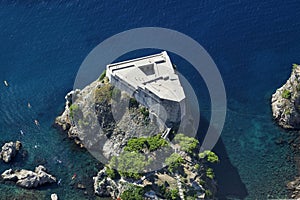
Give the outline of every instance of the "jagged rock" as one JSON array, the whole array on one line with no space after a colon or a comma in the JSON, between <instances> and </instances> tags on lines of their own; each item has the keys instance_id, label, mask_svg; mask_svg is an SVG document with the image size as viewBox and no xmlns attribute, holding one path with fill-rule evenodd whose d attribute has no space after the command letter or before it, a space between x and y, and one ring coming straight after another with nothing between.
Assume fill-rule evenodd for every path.
<instances>
[{"instance_id":1,"label":"jagged rock","mask_svg":"<svg viewBox=\"0 0 300 200\"><path fill-rule=\"evenodd\" d=\"M56 193L52 193L54 194L51 194L51 200L58 200L58 195Z\"/></svg>"},{"instance_id":2,"label":"jagged rock","mask_svg":"<svg viewBox=\"0 0 300 200\"><path fill-rule=\"evenodd\" d=\"M96 177L93 177L94 183L94 193L99 196L102 197L111 197L115 199L116 198L119 196L121 190L122 190L121 185L117 183L113 180L107 177L106 172L106 167L103 168L103 169L99 171Z\"/></svg>"},{"instance_id":3,"label":"jagged rock","mask_svg":"<svg viewBox=\"0 0 300 200\"><path fill-rule=\"evenodd\" d=\"M95 81L81 90L76 90L69 93L65 96L66 102L65 109L61 116L57 117L54 123L68 133L69 138L74 140L75 143L88 149L97 148L101 148L102 155L104 155L107 159L114 155L118 155L126 144L129 139L133 137L148 136L163 132L156 124L149 121L145 122L145 118L138 107L130 110L126 107L128 107L130 97L124 93L121 92L120 98L118 102L115 102L111 95L113 88L109 83L104 83L97 81ZM77 104L80 111L80 117L74 118L70 117L70 108L71 104ZM97 90L102 98L96 98ZM84 127L86 122L88 126Z\"/></svg>"},{"instance_id":4,"label":"jagged rock","mask_svg":"<svg viewBox=\"0 0 300 200\"><path fill-rule=\"evenodd\" d=\"M6 143L2 146L2 151L0 153L0 159L2 159L5 163L10 162L13 157L15 157L15 156L20 149L22 145L20 141L16 141L14 144L14 142L10 142Z\"/></svg>"},{"instance_id":5,"label":"jagged rock","mask_svg":"<svg viewBox=\"0 0 300 200\"><path fill-rule=\"evenodd\" d=\"M293 68L292 72L290 77L284 85L278 89L276 91L272 96L271 103L273 115L273 117L278 123L278 124L284 128L293 129L299 129L300 127L300 71L300 66L298 65L294 65Z\"/></svg>"},{"instance_id":6,"label":"jagged rock","mask_svg":"<svg viewBox=\"0 0 300 200\"><path fill-rule=\"evenodd\" d=\"M295 199L299 199L300 197L300 177L296 177L295 180L292 181L287 184L288 191L289 189L292 192L291 197L291 198Z\"/></svg>"},{"instance_id":7,"label":"jagged rock","mask_svg":"<svg viewBox=\"0 0 300 200\"><path fill-rule=\"evenodd\" d=\"M108 184L105 172L106 168L100 170L97 175L96 177L93 177L94 183L94 190L95 194L101 197L110 197L110 194L107 188L108 186Z\"/></svg>"},{"instance_id":8,"label":"jagged rock","mask_svg":"<svg viewBox=\"0 0 300 200\"><path fill-rule=\"evenodd\" d=\"M123 152L123 149L130 138L148 137L164 131L158 126L156 122L147 117L141 112L142 106L138 105L129 108L130 97L122 92L120 92L119 101L116 102L112 97L112 86L108 83L96 81L79 91L70 93L66 97L66 107L64 113L56 119L56 124L62 127L68 134L69 138L72 138L77 144L82 145L84 144L85 148L92 150L94 156L99 159L103 157L110 158L111 156L118 155ZM163 168L156 173L149 173L144 176L145 179L135 180L123 177L117 180L113 180L106 175L106 168L103 168L94 178L94 193L101 197L109 197L116 199L123 192L128 189L128 184L133 184L142 187L153 186L152 190L158 192L157 183L164 183L168 180L173 179L174 181L168 185L176 185L179 183L174 178L174 173L169 174L167 179L159 179L157 174L169 173ZM203 173L205 166L200 167L201 170L195 170L195 165L198 161L193 159L186 154L182 152L182 157L189 163L182 167L188 175L185 180L195 180L195 182L182 183L182 194L184 193L183 189L188 186L187 192L190 190L199 190L197 194L199 198L203 197L204 189L199 183L207 176ZM210 190L214 195L216 192L216 183L207 178L205 188ZM70 116L70 106L76 105L77 113L72 112L72 119ZM98 158L95 152L99 149L101 154ZM179 176L179 180L185 178ZM124 104L126 108L122 110L123 106ZM154 158L157 153L153 153ZM163 163L164 159L160 161Z\"/></svg>"},{"instance_id":9,"label":"jagged rock","mask_svg":"<svg viewBox=\"0 0 300 200\"><path fill-rule=\"evenodd\" d=\"M22 170L14 170L10 169L3 172L1 176L5 180L14 181L19 186L26 188L35 188L41 185L47 184L48 183L52 183L56 182L56 178L46 172L46 168L44 166L40 165L41 166L36 167L34 173L33 171L21 169Z\"/></svg>"}]
</instances>

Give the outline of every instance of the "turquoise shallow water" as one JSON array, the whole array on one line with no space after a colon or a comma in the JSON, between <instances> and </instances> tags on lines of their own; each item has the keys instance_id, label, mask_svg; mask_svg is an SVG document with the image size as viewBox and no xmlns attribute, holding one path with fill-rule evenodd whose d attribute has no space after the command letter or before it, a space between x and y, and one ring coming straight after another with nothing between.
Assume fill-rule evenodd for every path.
<instances>
[{"instance_id":1,"label":"turquoise shallow water","mask_svg":"<svg viewBox=\"0 0 300 200\"><path fill-rule=\"evenodd\" d=\"M203 45L217 64L224 80L228 99L228 109L226 121L222 136L221 155L225 154L222 162L232 164L217 170L222 195L244 197L248 199L264 199L271 195L275 197L286 197L285 184L296 172L295 166L285 158L292 154L287 146L279 146L274 143L278 137L286 137L287 133L276 126L272 120L269 102L271 93L288 79L292 63L299 62L300 16L300 4L295 0L283 3L279 1L266 2L254 1L249 2L233 1L200 1L178 2L168 1L145 4L141 2L97 1L20 1L0 1L0 81L7 80L11 86L7 88L0 83L0 143L11 140L21 139L28 154L25 160L8 164L0 163L0 172L11 167L33 169L38 164L43 164L56 176L62 179L62 185L41 188L35 191L21 189L13 185L0 184L1 198L10 200L12 196L23 195L23 199L47 199L52 192L57 192L62 199L93 199L91 177L95 175L100 166L96 160L87 152L78 148L61 133L52 127L54 119L63 110L65 94L72 89L76 73L85 56L98 44L109 36L131 28L146 26L157 26L169 28L185 33ZM202 107L204 118L208 119L209 99L205 94L205 87L201 87L198 77L194 75L192 70L184 69L185 63L176 59L178 68L195 87ZM74 187L80 182L87 185L88 196ZM233 183L229 174L240 180ZM39 120L40 128L33 123L35 119ZM25 132L24 136L19 135L20 128ZM70 178L77 173L77 177L73 182ZM31 110L26 106L29 101L32 106ZM233 168L236 173L229 173ZM56 159L63 161L60 165Z\"/></svg>"}]
</instances>

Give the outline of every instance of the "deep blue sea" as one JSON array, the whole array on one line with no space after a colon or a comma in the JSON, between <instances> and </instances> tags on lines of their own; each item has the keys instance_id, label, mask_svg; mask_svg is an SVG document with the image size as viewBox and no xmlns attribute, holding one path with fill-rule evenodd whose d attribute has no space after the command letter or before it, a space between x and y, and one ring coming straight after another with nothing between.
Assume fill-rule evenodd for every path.
<instances>
[{"instance_id":1,"label":"deep blue sea","mask_svg":"<svg viewBox=\"0 0 300 200\"><path fill-rule=\"evenodd\" d=\"M24 160L20 158L10 164L0 163L0 172L11 167L32 169L39 164L44 164L54 176L62 180L60 186L55 185L42 187L38 190L25 190L10 184L0 184L0 199L20 198L25 199L50 199L50 194L56 192L61 199L94 199L91 176L95 176L100 165L88 152L80 149L62 133L52 127L55 117L63 111L65 94L72 89L76 74L83 60L93 48L107 38L117 33L137 27L156 26L172 29L186 34L194 39L204 47L215 61L222 75L226 89L228 105L227 116L221 140L216 148L221 157L220 167L215 168L220 188L219 195L221 199L228 198L244 199L287 198L285 183L296 175L297 170L293 162L286 159L292 155L288 145L279 146L274 143L279 138L288 138L288 133L276 126L271 117L270 96L289 76L292 63L300 63L300 4L298 0L282 1L237 1L227 0L211 1L207 0L173 1L140 1L56 0L42 1L2 0L0 4L0 143L19 139L28 153ZM87 185L87 195L83 190L75 189L78 182ZM197 83L192 74L187 71L187 79ZM4 87L3 80L8 80L10 87ZM36 118L40 123L39 128L33 123ZM26 107L29 101L33 108ZM178 70L183 69L178 62ZM26 134L21 136L20 129ZM70 179L76 173L76 179ZM198 97L202 94L199 88ZM58 158L63 163L57 163Z\"/></svg>"}]
</instances>

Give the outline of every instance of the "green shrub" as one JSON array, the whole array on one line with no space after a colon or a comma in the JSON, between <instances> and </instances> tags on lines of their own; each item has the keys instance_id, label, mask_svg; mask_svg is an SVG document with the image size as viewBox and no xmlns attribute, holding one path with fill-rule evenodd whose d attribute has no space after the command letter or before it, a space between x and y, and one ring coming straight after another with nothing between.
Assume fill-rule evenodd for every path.
<instances>
[{"instance_id":1,"label":"green shrub","mask_svg":"<svg viewBox=\"0 0 300 200\"><path fill-rule=\"evenodd\" d=\"M295 69L300 65L293 63L295 64L292 64L293 69Z\"/></svg>"},{"instance_id":2,"label":"green shrub","mask_svg":"<svg viewBox=\"0 0 300 200\"><path fill-rule=\"evenodd\" d=\"M143 107L140 109L141 114L142 113L144 117L145 118L149 117L149 110L147 108Z\"/></svg>"},{"instance_id":3,"label":"green shrub","mask_svg":"<svg viewBox=\"0 0 300 200\"><path fill-rule=\"evenodd\" d=\"M123 149L126 151L133 152L131 151L139 152L143 152L143 150L148 150L151 152L156 150L162 147L167 146L168 146L168 142L162 138L161 139L161 134L157 134L157 135L145 138L133 138L128 141L126 147Z\"/></svg>"},{"instance_id":4,"label":"green shrub","mask_svg":"<svg viewBox=\"0 0 300 200\"><path fill-rule=\"evenodd\" d=\"M286 108L288 109L285 109L284 113L286 114L284 115L290 115L291 113L291 112L290 108Z\"/></svg>"},{"instance_id":5,"label":"green shrub","mask_svg":"<svg viewBox=\"0 0 300 200\"><path fill-rule=\"evenodd\" d=\"M208 168L206 171L206 176L211 179L214 179L215 176L212 168Z\"/></svg>"},{"instance_id":6,"label":"green shrub","mask_svg":"<svg viewBox=\"0 0 300 200\"><path fill-rule=\"evenodd\" d=\"M129 101L129 108L138 108L139 104L135 98L130 98Z\"/></svg>"},{"instance_id":7,"label":"green shrub","mask_svg":"<svg viewBox=\"0 0 300 200\"><path fill-rule=\"evenodd\" d=\"M174 137L174 141L180 145L181 149L182 150L188 153L193 154L196 149L199 143L197 139L190 137L186 136L183 134L178 134Z\"/></svg>"},{"instance_id":8,"label":"green shrub","mask_svg":"<svg viewBox=\"0 0 300 200\"><path fill-rule=\"evenodd\" d=\"M111 178L112 179L116 178L116 174L115 170L108 167L107 166L106 171L107 176Z\"/></svg>"},{"instance_id":9,"label":"green shrub","mask_svg":"<svg viewBox=\"0 0 300 200\"><path fill-rule=\"evenodd\" d=\"M131 186L120 195L122 196L120 196L122 200L124 199L125 200L142 200L144 199L143 196L145 192L143 188L141 187L140 187L133 185L129 185Z\"/></svg>"},{"instance_id":10,"label":"green shrub","mask_svg":"<svg viewBox=\"0 0 300 200\"><path fill-rule=\"evenodd\" d=\"M170 190L171 194L171 199L174 200L178 199L179 197L179 193L178 189L172 189Z\"/></svg>"},{"instance_id":11,"label":"green shrub","mask_svg":"<svg viewBox=\"0 0 300 200\"><path fill-rule=\"evenodd\" d=\"M285 89L284 91L283 89L282 96L282 97L286 99L290 99L291 97L291 92L290 91Z\"/></svg>"},{"instance_id":12,"label":"green shrub","mask_svg":"<svg viewBox=\"0 0 300 200\"><path fill-rule=\"evenodd\" d=\"M165 163L167 166L168 164L168 168L170 172L172 172L178 169L184 161L182 157L177 153L174 153L169 156L171 157L166 158Z\"/></svg>"},{"instance_id":13,"label":"green shrub","mask_svg":"<svg viewBox=\"0 0 300 200\"><path fill-rule=\"evenodd\" d=\"M196 170L199 170L200 169L200 165L198 164L196 164L195 167Z\"/></svg>"},{"instance_id":14,"label":"green shrub","mask_svg":"<svg viewBox=\"0 0 300 200\"><path fill-rule=\"evenodd\" d=\"M199 153L199 158L202 159L206 158L208 162L215 163L219 162L219 158L218 157L214 152L207 150L206 151Z\"/></svg>"},{"instance_id":15,"label":"green shrub","mask_svg":"<svg viewBox=\"0 0 300 200\"><path fill-rule=\"evenodd\" d=\"M101 74L98 80L101 81L106 77L106 70L104 70Z\"/></svg>"},{"instance_id":16,"label":"green shrub","mask_svg":"<svg viewBox=\"0 0 300 200\"><path fill-rule=\"evenodd\" d=\"M78 113L79 109L79 106L77 104L73 104L69 107L70 113L70 117L73 118L74 118L74 116Z\"/></svg>"},{"instance_id":17,"label":"green shrub","mask_svg":"<svg viewBox=\"0 0 300 200\"><path fill-rule=\"evenodd\" d=\"M133 138L129 140L126 145L124 149L125 151L134 152L140 152L144 149L147 149L148 144L147 143L147 139L145 138Z\"/></svg>"},{"instance_id":18,"label":"green shrub","mask_svg":"<svg viewBox=\"0 0 300 200\"><path fill-rule=\"evenodd\" d=\"M161 134L157 134L157 135L150 137L147 138L147 141L149 145L149 149L150 151L154 151L162 147L168 146L168 142L164 139L161 136Z\"/></svg>"},{"instance_id":19,"label":"green shrub","mask_svg":"<svg viewBox=\"0 0 300 200\"><path fill-rule=\"evenodd\" d=\"M112 86L108 83L109 84L104 84L104 85L95 89L94 94L95 99L95 103L102 103L106 101L109 102L111 100L112 94L113 86Z\"/></svg>"},{"instance_id":20,"label":"green shrub","mask_svg":"<svg viewBox=\"0 0 300 200\"><path fill-rule=\"evenodd\" d=\"M212 192L208 189L206 190L205 191L206 198L211 198L212 196Z\"/></svg>"},{"instance_id":21,"label":"green shrub","mask_svg":"<svg viewBox=\"0 0 300 200\"><path fill-rule=\"evenodd\" d=\"M132 178L137 179L141 177L141 173L145 168L152 160L150 159L146 160L146 158L143 154L135 152L129 152L125 151L118 156L119 157L113 156L110 162L110 167L113 168L117 169L120 175L124 177Z\"/></svg>"}]
</instances>

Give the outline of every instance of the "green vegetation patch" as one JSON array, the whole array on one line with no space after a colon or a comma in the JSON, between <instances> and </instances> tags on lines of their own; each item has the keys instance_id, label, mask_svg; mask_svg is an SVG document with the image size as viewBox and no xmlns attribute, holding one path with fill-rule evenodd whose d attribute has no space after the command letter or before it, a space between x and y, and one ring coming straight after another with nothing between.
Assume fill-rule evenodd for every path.
<instances>
[{"instance_id":1,"label":"green vegetation patch","mask_svg":"<svg viewBox=\"0 0 300 200\"><path fill-rule=\"evenodd\" d=\"M146 158L142 153L123 151L125 152L121 153L118 157L114 156L112 158L110 163L110 167L118 170L119 174L124 177L132 178L137 179L141 177L141 175L142 171L153 161L150 159L146 159Z\"/></svg>"},{"instance_id":2,"label":"green vegetation patch","mask_svg":"<svg viewBox=\"0 0 300 200\"><path fill-rule=\"evenodd\" d=\"M212 163L216 163L219 162L219 158L218 157L214 152L207 150L206 151L199 153L199 158L201 159L205 159L205 157L207 161Z\"/></svg>"},{"instance_id":3,"label":"green vegetation patch","mask_svg":"<svg viewBox=\"0 0 300 200\"><path fill-rule=\"evenodd\" d=\"M285 89L284 91L283 89L282 96L282 97L286 99L290 99L291 97L291 92L290 91Z\"/></svg>"},{"instance_id":4,"label":"green vegetation patch","mask_svg":"<svg viewBox=\"0 0 300 200\"><path fill-rule=\"evenodd\" d=\"M293 70L296 69L299 65L294 63L293 65L292 63Z\"/></svg>"},{"instance_id":5,"label":"green vegetation patch","mask_svg":"<svg viewBox=\"0 0 300 200\"><path fill-rule=\"evenodd\" d=\"M129 101L129 108L138 108L139 104L135 98L130 98Z\"/></svg>"},{"instance_id":6,"label":"green vegetation patch","mask_svg":"<svg viewBox=\"0 0 300 200\"><path fill-rule=\"evenodd\" d=\"M174 141L180 145L181 149L182 150L188 153L193 154L197 147L199 143L197 139L190 137L186 136L183 134L178 134L174 137Z\"/></svg>"},{"instance_id":7,"label":"green vegetation patch","mask_svg":"<svg viewBox=\"0 0 300 200\"><path fill-rule=\"evenodd\" d=\"M98 80L101 81L103 81L106 76L106 70L104 70L101 74Z\"/></svg>"},{"instance_id":8,"label":"green vegetation patch","mask_svg":"<svg viewBox=\"0 0 300 200\"><path fill-rule=\"evenodd\" d=\"M69 107L70 113L70 117L73 118L74 118L74 117L79 111L79 106L77 104L73 104Z\"/></svg>"},{"instance_id":9,"label":"green vegetation patch","mask_svg":"<svg viewBox=\"0 0 300 200\"><path fill-rule=\"evenodd\" d=\"M206 176L211 179L214 179L215 176L212 168L208 168L206 171Z\"/></svg>"},{"instance_id":10,"label":"green vegetation patch","mask_svg":"<svg viewBox=\"0 0 300 200\"><path fill-rule=\"evenodd\" d=\"M162 147L168 146L168 142L164 139L161 136L161 134L157 134L157 135L145 138L133 138L129 140L125 148L124 149L125 151L134 152L143 152L143 150L148 150L151 152L156 150Z\"/></svg>"},{"instance_id":11,"label":"green vegetation patch","mask_svg":"<svg viewBox=\"0 0 300 200\"><path fill-rule=\"evenodd\" d=\"M184 164L184 160L178 153L174 153L169 156L171 157L166 158L165 163L167 166L168 164L168 168L170 172L174 172L176 170L180 167L183 162Z\"/></svg>"},{"instance_id":12,"label":"green vegetation patch","mask_svg":"<svg viewBox=\"0 0 300 200\"><path fill-rule=\"evenodd\" d=\"M160 192L166 199L170 199L175 200L180 199L179 192L177 188L176 189L172 189L168 188L164 185L163 185L161 186L160 187Z\"/></svg>"},{"instance_id":13,"label":"green vegetation patch","mask_svg":"<svg viewBox=\"0 0 300 200\"><path fill-rule=\"evenodd\" d=\"M123 192L120 197L122 198L120 199L129 200L142 200L144 199L143 196L145 192L143 188L141 187L136 186L131 184L128 189Z\"/></svg>"},{"instance_id":14,"label":"green vegetation patch","mask_svg":"<svg viewBox=\"0 0 300 200\"><path fill-rule=\"evenodd\" d=\"M96 103L102 103L106 101L109 102L111 99L112 95L112 91L114 88L114 87L107 83L100 87L97 87L94 92L95 102Z\"/></svg>"},{"instance_id":15,"label":"green vegetation patch","mask_svg":"<svg viewBox=\"0 0 300 200\"><path fill-rule=\"evenodd\" d=\"M107 176L111 178L111 179L115 179L117 175L117 174L115 170L108 167L107 166L106 171Z\"/></svg>"},{"instance_id":16,"label":"green vegetation patch","mask_svg":"<svg viewBox=\"0 0 300 200\"><path fill-rule=\"evenodd\" d=\"M144 119L148 117L149 117L149 111L146 107L142 107L140 110L141 114L142 113L144 117Z\"/></svg>"}]
</instances>

